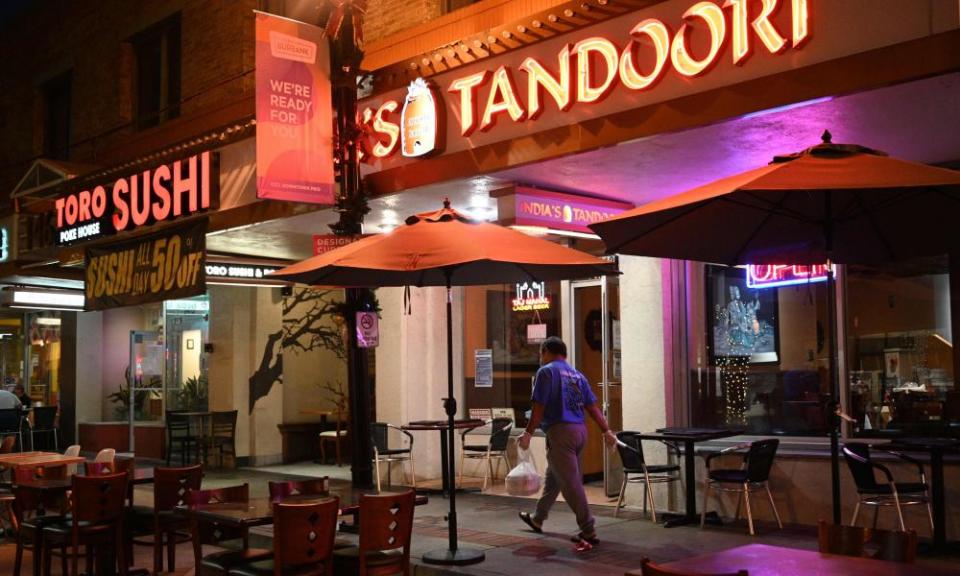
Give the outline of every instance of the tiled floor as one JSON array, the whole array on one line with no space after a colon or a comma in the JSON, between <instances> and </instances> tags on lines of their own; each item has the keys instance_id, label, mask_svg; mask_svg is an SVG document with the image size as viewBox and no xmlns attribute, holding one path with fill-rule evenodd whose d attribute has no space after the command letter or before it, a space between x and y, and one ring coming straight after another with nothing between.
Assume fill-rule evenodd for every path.
<instances>
[{"instance_id":1,"label":"tiled floor","mask_svg":"<svg viewBox=\"0 0 960 576\"><path fill-rule=\"evenodd\" d=\"M448 545L446 516L449 502L440 496L431 496L429 503L416 509L412 550L415 574L469 574L477 576L494 576L519 574L559 576L623 574L626 569L638 567L643 556L658 561L667 561L754 542L798 548L816 549L815 534L811 528L790 527L780 532L772 525L761 524L759 537L749 538L743 522L701 531L697 526L666 529L643 518L639 511L629 510L614 519L612 506L593 506L601 545L590 552L580 553L574 551L568 537L575 529L574 517L564 503L558 503L542 534L533 534L517 519L517 512L532 509L532 500L491 494L464 494L457 497L460 546L482 549L487 557L483 563L454 570L424 566L419 559L428 551L446 549ZM301 476L328 475L336 482L349 473L349 469L302 464L291 466L206 472L204 486L220 486L248 482L253 496L266 495L266 480ZM178 546L178 575L193 575L192 551L189 544ZM0 576L12 574L14 545L6 540L0 547ZM921 558L920 564L953 569L960 564L957 558L937 559ZM267 527L253 530L252 545L266 545L273 531ZM146 567L151 564L151 549L136 547L135 565ZM150 503L150 487L137 487L137 503ZM27 552L23 574L30 574L30 556ZM607 498L598 492L593 495L606 504ZM497 484L493 491L500 492L503 484ZM56 565L52 573L60 574Z\"/></svg>"}]
</instances>

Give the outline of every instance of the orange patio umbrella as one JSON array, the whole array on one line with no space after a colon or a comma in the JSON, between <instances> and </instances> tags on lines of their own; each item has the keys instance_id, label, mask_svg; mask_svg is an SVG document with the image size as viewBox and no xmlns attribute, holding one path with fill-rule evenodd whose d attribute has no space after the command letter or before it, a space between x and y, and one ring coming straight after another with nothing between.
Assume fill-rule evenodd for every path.
<instances>
[{"instance_id":1,"label":"orange patio umbrella","mask_svg":"<svg viewBox=\"0 0 960 576\"><path fill-rule=\"evenodd\" d=\"M495 224L472 220L451 207L448 200L442 209L409 217L403 225L389 233L370 237L292 265L275 272L270 276L311 285L331 285L352 287L445 286L448 291L446 311L448 395L444 405L449 421L446 461L443 472L450 487L448 524L450 548L425 554L424 561L442 564L470 564L484 560L483 551L458 547L455 493L454 421L457 410L453 380L452 305L451 286L459 286L584 278L617 273L615 263Z\"/></svg>"},{"instance_id":2,"label":"orange patio umbrella","mask_svg":"<svg viewBox=\"0 0 960 576\"><path fill-rule=\"evenodd\" d=\"M771 264L878 263L960 251L960 236L955 225L960 209L960 172L892 158L885 153L858 145L832 144L829 131L824 131L822 143L798 153L774 157L770 164L716 181L658 201L652 202L590 226L604 241L609 252L727 264ZM838 419L831 426L831 462L834 523L840 523ZM834 406L839 406L836 339L833 335L830 362L831 395ZM833 277L828 274L829 330L835 336L836 315Z\"/></svg>"}]
</instances>

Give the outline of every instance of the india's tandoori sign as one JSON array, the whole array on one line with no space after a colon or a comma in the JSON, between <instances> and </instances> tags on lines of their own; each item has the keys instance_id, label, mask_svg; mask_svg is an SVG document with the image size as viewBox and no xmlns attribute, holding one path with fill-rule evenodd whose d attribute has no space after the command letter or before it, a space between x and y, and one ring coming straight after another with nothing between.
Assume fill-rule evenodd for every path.
<instances>
[{"instance_id":1,"label":"india's tandoori sign","mask_svg":"<svg viewBox=\"0 0 960 576\"><path fill-rule=\"evenodd\" d=\"M208 221L204 218L155 233L121 242L112 242L108 245L93 247L86 249L85 310L99 310L188 297L204 293L206 289L205 260L205 240Z\"/></svg>"},{"instance_id":2,"label":"india's tandoori sign","mask_svg":"<svg viewBox=\"0 0 960 576\"><path fill-rule=\"evenodd\" d=\"M265 13L256 12L256 108L257 194L259 198L323 204L332 204L334 195L333 124L328 43L321 28Z\"/></svg>"},{"instance_id":3,"label":"india's tandoori sign","mask_svg":"<svg viewBox=\"0 0 960 576\"><path fill-rule=\"evenodd\" d=\"M487 136L475 139L473 135L517 133L520 127L569 125L598 116L595 106L604 101L604 113L629 106L630 98L659 91L675 96L722 64L727 70L750 66L755 56L777 56L792 54L812 38L808 0L704 0L687 4L679 0L657 4L639 13L625 15L535 44L434 75L428 79L416 78L405 93L399 89L361 101L361 117L368 135L365 149L371 162L396 156L414 158L437 151L445 141L450 149L470 148L454 141L467 139L471 145L498 140ZM510 45L506 37L487 39L487 48ZM444 55L456 57L456 49L442 49L434 57L442 65Z\"/></svg>"}]
</instances>

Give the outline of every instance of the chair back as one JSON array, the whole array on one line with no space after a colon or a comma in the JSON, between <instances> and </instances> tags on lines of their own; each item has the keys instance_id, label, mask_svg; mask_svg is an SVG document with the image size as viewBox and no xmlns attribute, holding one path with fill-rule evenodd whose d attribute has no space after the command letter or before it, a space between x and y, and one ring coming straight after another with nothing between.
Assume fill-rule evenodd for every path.
<instances>
[{"instance_id":1,"label":"chair back","mask_svg":"<svg viewBox=\"0 0 960 576\"><path fill-rule=\"evenodd\" d=\"M112 448L104 448L98 452L94 460L96 462L113 462L115 458L116 451Z\"/></svg>"},{"instance_id":2,"label":"chair back","mask_svg":"<svg viewBox=\"0 0 960 576\"><path fill-rule=\"evenodd\" d=\"M325 495L329 493L329 480L327 476L319 478L295 481L272 481L268 482L269 495L273 502L279 502L291 496L306 495Z\"/></svg>"},{"instance_id":3,"label":"chair back","mask_svg":"<svg viewBox=\"0 0 960 576\"><path fill-rule=\"evenodd\" d=\"M154 513L170 511L176 507L187 503L187 495L192 491L199 491L202 479L202 468L200 464L192 466L177 468L155 467L154 472Z\"/></svg>"},{"instance_id":4,"label":"chair back","mask_svg":"<svg viewBox=\"0 0 960 576\"><path fill-rule=\"evenodd\" d=\"M775 458L779 443L779 439L767 439L753 442L752 442L748 451L745 457L746 461L747 476L749 482L765 482L768 480Z\"/></svg>"},{"instance_id":5,"label":"chair back","mask_svg":"<svg viewBox=\"0 0 960 576\"><path fill-rule=\"evenodd\" d=\"M33 427L34 431L47 431L55 429L56 425L56 419L58 410L58 406L33 407Z\"/></svg>"},{"instance_id":6,"label":"chair back","mask_svg":"<svg viewBox=\"0 0 960 576\"><path fill-rule=\"evenodd\" d=\"M9 408L7 409L0 409L0 432L19 432L21 420L22 412L20 408Z\"/></svg>"},{"instance_id":7,"label":"chair back","mask_svg":"<svg viewBox=\"0 0 960 576\"><path fill-rule=\"evenodd\" d=\"M100 462L94 461L92 462L88 461L84 463L85 474L88 476L98 476L111 475L119 472L115 466L115 462Z\"/></svg>"},{"instance_id":8,"label":"chair back","mask_svg":"<svg viewBox=\"0 0 960 576\"><path fill-rule=\"evenodd\" d=\"M74 475L72 481L72 511L74 528L80 523L101 524L118 521L123 517L128 481L128 476L125 472L100 476L88 476Z\"/></svg>"},{"instance_id":9,"label":"chair back","mask_svg":"<svg viewBox=\"0 0 960 576\"><path fill-rule=\"evenodd\" d=\"M843 455L857 487L858 491L869 491L876 490L879 485L876 480L871 460L869 444L863 443L845 443L842 448Z\"/></svg>"},{"instance_id":10,"label":"chair back","mask_svg":"<svg viewBox=\"0 0 960 576\"><path fill-rule=\"evenodd\" d=\"M213 437L234 439L236 434L236 426L238 414L237 410L231 411L219 411L211 413L211 433Z\"/></svg>"},{"instance_id":11,"label":"chair back","mask_svg":"<svg viewBox=\"0 0 960 576\"><path fill-rule=\"evenodd\" d=\"M863 556L865 543L867 539L867 530L861 527L831 524L821 519L818 523L818 534L819 552L824 553L851 556Z\"/></svg>"},{"instance_id":12,"label":"chair back","mask_svg":"<svg viewBox=\"0 0 960 576\"><path fill-rule=\"evenodd\" d=\"M175 438L188 437L190 434L190 418L173 411L166 411L165 416L165 422L168 440Z\"/></svg>"},{"instance_id":13,"label":"chair back","mask_svg":"<svg viewBox=\"0 0 960 576\"><path fill-rule=\"evenodd\" d=\"M273 503L274 529L274 555L275 575L280 576L290 569L323 565L322 575L330 572L339 510L339 498L333 497L314 502L302 503L287 503L277 502Z\"/></svg>"},{"instance_id":14,"label":"chair back","mask_svg":"<svg viewBox=\"0 0 960 576\"><path fill-rule=\"evenodd\" d=\"M513 423L509 418L494 418L491 422L490 450L494 451L506 451Z\"/></svg>"},{"instance_id":15,"label":"chair back","mask_svg":"<svg viewBox=\"0 0 960 576\"><path fill-rule=\"evenodd\" d=\"M209 522L199 523L194 518L191 522L191 531L193 536L194 546L195 565L199 566L202 558L202 544L214 545L223 541L246 537L246 529L219 525ZM189 490L186 494L184 499L187 506L195 506L216 503L243 503L249 501L249 484L238 485L214 489L201 489Z\"/></svg>"},{"instance_id":16,"label":"chair back","mask_svg":"<svg viewBox=\"0 0 960 576\"><path fill-rule=\"evenodd\" d=\"M902 531L880 530L870 530L870 539L866 549L869 556L875 559L913 564L916 558L918 539L916 531L912 530Z\"/></svg>"},{"instance_id":17,"label":"chair back","mask_svg":"<svg viewBox=\"0 0 960 576\"><path fill-rule=\"evenodd\" d=\"M376 422L371 424L371 439L374 446L378 451L382 452L389 449L389 425L382 422Z\"/></svg>"},{"instance_id":18,"label":"chair back","mask_svg":"<svg viewBox=\"0 0 960 576\"><path fill-rule=\"evenodd\" d=\"M360 527L359 544L361 564L365 556L365 552L403 549L403 562L409 562L409 556L415 501L415 494L412 489L401 493L370 495L365 494L360 496Z\"/></svg>"},{"instance_id":19,"label":"chair back","mask_svg":"<svg viewBox=\"0 0 960 576\"><path fill-rule=\"evenodd\" d=\"M698 572L694 573L683 571L678 571L655 564L647 558L641 559L642 576L748 576L748 570L740 570L736 572L728 573L708 573Z\"/></svg>"},{"instance_id":20,"label":"chair back","mask_svg":"<svg viewBox=\"0 0 960 576\"><path fill-rule=\"evenodd\" d=\"M642 470L645 462L642 447L642 441L636 436L637 432L627 431L622 431L616 434L618 440L627 445L627 448L618 444L617 449L622 462L623 468L628 471L635 470Z\"/></svg>"},{"instance_id":21,"label":"chair back","mask_svg":"<svg viewBox=\"0 0 960 576\"><path fill-rule=\"evenodd\" d=\"M80 455L81 445L75 444L67 447L64 453L65 456L72 457L77 457ZM66 470L67 474L71 476L77 473L78 468L78 464L70 464L66 466Z\"/></svg>"}]
</instances>

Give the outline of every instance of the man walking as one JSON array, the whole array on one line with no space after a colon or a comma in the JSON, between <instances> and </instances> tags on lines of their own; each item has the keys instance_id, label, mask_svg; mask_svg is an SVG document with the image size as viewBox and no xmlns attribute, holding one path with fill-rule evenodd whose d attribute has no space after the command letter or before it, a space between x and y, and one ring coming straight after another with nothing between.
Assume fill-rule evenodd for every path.
<instances>
[{"instance_id":1,"label":"man walking","mask_svg":"<svg viewBox=\"0 0 960 576\"><path fill-rule=\"evenodd\" d=\"M534 513L521 512L520 517L532 530L539 533L558 495L562 494L575 515L580 531L571 541L598 544L593 518L590 512L583 485L579 458L586 442L587 434L584 417L585 411L598 424L604 435L604 442L609 446L615 445L616 437L607 424L586 377L566 362L567 347L559 337L549 337L541 344L540 353L541 367L536 374L532 396L532 414L525 431L519 441L520 448L528 450L532 434L538 426L544 430L547 440L547 468L544 488Z\"/></svg>"}]
</instances>

